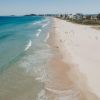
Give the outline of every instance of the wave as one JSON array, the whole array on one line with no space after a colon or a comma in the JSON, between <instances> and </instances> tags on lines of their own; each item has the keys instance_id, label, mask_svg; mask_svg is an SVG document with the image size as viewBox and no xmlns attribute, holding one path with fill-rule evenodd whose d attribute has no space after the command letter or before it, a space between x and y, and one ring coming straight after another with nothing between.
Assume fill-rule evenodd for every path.
<instances>
[{"instance_id":1,"label":"wave","mask_svg":"<svg viewBox=\"0 0 100 100\"><path fill-rule=\"evenodd\" d=\"M58 99L56 100L79 100L80 96L80 91L78 89L74 88L69 89L65 90L57 90L45 87L46 90L55 94L56 94Z\"/></svg>"},{"instance_id":2,"label":"wave","mask_svg":"<svg viewBox=\"0 0 100 100\"><path fill-rule=\"evenodd\" d=\"M46 24L42 25L42 28L46 27L48 24L47 22Z\"/></svg>"},{"instance_id":3,"label":"wave","mask_svg":"<svg viewBox=\"0 0 100 100\"><path fill-rule=\"evenodd\" d=\"M43 30L39 29L38 28L38 32L41 32Z\"/></svg>"},{"instance_id":4,"label":"wave","mask_svg":"<svg viewBox=\"0 0 100 100\"><path fill-rule=\"evenodd\" d=\"M30 39L25 49L26 52L32 45L32 41Z\"/></svg>"},{"instance_id":5,"label":"wave","mask_svg":"<svg viewBox=\"0 0 100 100\"><path fill-rule=\"evenodd\" d=\"M38 29L38 31L36 35L38 38L42 30L40 29Z\"/></svg>"},{"instance_id":6,"label":"wave","mask_svg":"<svg viewBox=\"0 0 100 100\"><path fill-rule=\"evenodd\" d=\"M46 27L49 23L49 20L48 22L42 25L42 28Z\"/></svg>"},{"instance_id":7,"label":"wave","mask_svg":"<svg viewBox=\"0 0 100 100\"><path fill-rule=\"evenodd\" d=\"M47 19L43 19L45 20L38 21L33 23L33 25L34 25L46 22L49 20Z\"/></svg>"},{"instance_id":8,"label":"wave","mask_svg":"<svg viewBox=\"0 0 100 100\"><path fill-rule=\"evenodd\" d=\"M2 40L6 38L10 37L14 34L9 33L11 34L5 34L0 36L0 40Z\"/></svg>"},{"instance_id":9,"label":"wave","mask_svg":"<svg viewBox=\"0 0 100 100\"><path fill-rule=\"evenodd\" d=\"M42 23L42 21L39 21L34 23L32 24L34 25Z\"/></svg>"}]
</instances>

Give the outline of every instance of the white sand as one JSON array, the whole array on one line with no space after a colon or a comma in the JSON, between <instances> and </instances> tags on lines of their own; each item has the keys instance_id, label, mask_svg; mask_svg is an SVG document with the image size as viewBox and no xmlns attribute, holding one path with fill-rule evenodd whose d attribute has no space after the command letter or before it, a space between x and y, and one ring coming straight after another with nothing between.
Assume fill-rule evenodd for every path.
<instances>
[{"instance_id":1,"label":"white sand","mask_svg":"<svg viewBox=\"0 0 100 100\"><path fill-rule=\"evenodd\" d=\"M79 67L80 72L84 74L87 79L86 82L87 80L88 85L91 90L90 91L97 95L99 98L100 96L100 30L97 30L90 27L91 26L81 25L75 24L58 19L55 18L54 20L55 24L56 37L61 49L63 54L63 56L66 62L68 62L68 51L71 56L70 58L69 56L70 61L77 65L78 69Z\"/></svg>"}]
</instances>

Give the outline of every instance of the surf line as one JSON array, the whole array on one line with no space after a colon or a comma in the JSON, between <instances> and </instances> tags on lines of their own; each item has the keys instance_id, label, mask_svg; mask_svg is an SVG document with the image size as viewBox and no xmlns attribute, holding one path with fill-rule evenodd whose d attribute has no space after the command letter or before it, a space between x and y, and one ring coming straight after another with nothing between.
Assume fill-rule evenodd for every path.
<instances>
[{"instance_id":1,"label":"surf line","mask_svg":"<svg viewBox=\"0 0 100 100\"><path fill-rule=\"evenodd\" d=\"M47 22L46 24L42 25L42 28L46 27L48 24Z\"/></svg>"},{"instance_id":2,"label":"surf line","mask_svg":"<svg viewBox=\"0 0 100 100\"><path fill-rule=\"evenodd\" d=\"M38 33L37 31L36 35L38 38L42 30L40 29L38 29Z\"/></svg>"},{"instance_id":3,"label":"surf line","mask_svg":"<svg viewBox=\"0 0 100 100\"><path fill-rule=\"evenodd\" d=\"M26 52L32 45L32 41L30 39L25 49Z\"/></svg>"},{"instance_id":4,"label":"surf line","mask_svg":"<svg viewBox=\"0 0 100 100\"><path fill-rule=\"evenodd\" d=\"M43 22L41 21L37 21L39 22L34 22L33 25L39 24Z\"/></svg>"},{"instance_id":5,"label":"surf line","mask_svg":"<svg viewBox=\"0 0 100 100\"><path fill-rule=\"evenodd\" d=\"M46 87L45 89L54 93L59 94L65 94L70 95L74 93L74 91L72 90L57 90L49 88ZM78 91L77 94L79 93Z\"/></svg>"}]
</instances>

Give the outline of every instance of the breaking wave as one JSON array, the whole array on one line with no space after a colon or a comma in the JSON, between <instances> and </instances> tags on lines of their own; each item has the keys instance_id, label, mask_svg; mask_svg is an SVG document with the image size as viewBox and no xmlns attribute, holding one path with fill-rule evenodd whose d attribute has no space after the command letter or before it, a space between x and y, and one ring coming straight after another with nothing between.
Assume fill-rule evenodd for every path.
<instances>
[{"instance_id":1,"label":"breaking wave","mask_svg":"<svg viewBox=\"0 0 100 100\"><path fill-rule=\"evenodd\" d=\"M26 52L31 46L32 44L32 41L30 39L25 49Z\"/></svg>"},{"instance_id":2,"label":"breaking wave","mask_svg":"<svg viewBox=\"0 0 100 100\"><path fill-rule=\"evenodd\" d=\"M38 29L38 33L37 31L36 35L38 38L42 30L40 29Z\"/></svg>"}]
</instances>

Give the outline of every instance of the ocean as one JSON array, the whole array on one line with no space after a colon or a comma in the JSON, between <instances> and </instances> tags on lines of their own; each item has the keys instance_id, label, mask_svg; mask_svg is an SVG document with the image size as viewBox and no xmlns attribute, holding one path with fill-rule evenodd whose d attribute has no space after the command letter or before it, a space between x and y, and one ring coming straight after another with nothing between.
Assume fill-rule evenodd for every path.
<instances>
[{"instance_id":1,"label":"ocean","mask_svg":"<svg viewBox=\"0 0 100 100\"><path fill-rule=\"evenodd\" d=\"M44 82L47 78L46 71L47 62L50 60L53 55L52 51L47 41L49 37L49 32L51 25L52 19L50 18L43 17L37 16L31 17L33 16L8 17L10 16L4 16L0 17L0 100L46 100L46 97L42 97L41 99L41 93L43 93L44 83Z\"/></svg>"}]
</instances>

